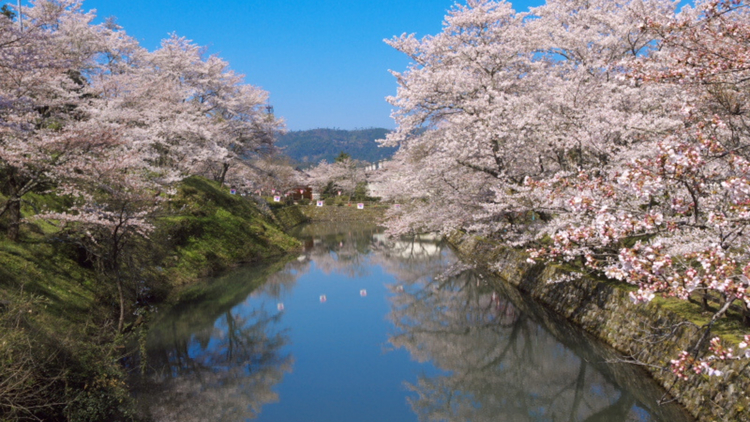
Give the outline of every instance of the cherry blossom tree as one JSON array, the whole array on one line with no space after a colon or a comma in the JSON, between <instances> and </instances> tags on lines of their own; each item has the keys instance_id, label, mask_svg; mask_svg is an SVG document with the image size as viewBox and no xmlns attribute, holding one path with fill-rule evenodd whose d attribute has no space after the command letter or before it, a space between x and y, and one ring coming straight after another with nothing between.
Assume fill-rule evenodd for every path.
<instances>
[{"instance_id":1,"label":"cherry blossom tree","mask_svg":"<svg viewBox=\"0 0 750 422\"><path fill-rule=\"evenodd\" d=\"M249 159L259 163L273 152L274 133L282 127L283 121L264 111L268 93L247 83L217 56L206 56L203 48L173 34L155 52L148 52L112 20L94 26L94 13L84 13L80 0L36 0L23 10L25 25L23 32L12 20L11 14L0 14L0 176L3 192L0 215L8 215L8 238L18 239L22 200L29 192L51 192L67 197L70 208L43 212L35 217L59 223L71 237L84 246L109 282L116 286L119 305L118 332L123 329L136 274L132 261L134 245L147 240L153 228L153 217L175 182L187 175L199 173L211 176L223 184L232 166L244 169L230 175L233 184L252 186L260 173L247 164Z\"/></svg>"},{"instance_id":2,"label":"cherry blossom tree","mask_svg":"<svg viewBox=\"0 0 750 422\"><path fill-rule=\"evenodd\" d=\"M365 163L346 157L345 157L332 163L323 160L316 166L306 171L306 183L314 188L319 192L330 194L339 190L347 194L353 194L357 185L366 182L366 174L364 169Z\"/></svg>"},{"instance_id":3,"label":"cherry blossom tree","mask_svg":"<svg viewBox=\"0 0 750 422\"><path fill-rule=\"evenodd\" d=\"M275 133L282 129L283 121L265 112L268 94L260 88L242 83L244 77L229 69L228 63L217 56L204 57L204 49L184 38L174 35L163 41L161 47L149 57L151 71L156 72L157 89L168 86L169 105L178 105L172 102L177 99L186 109L184 114L167 111L170 118L184 119L176 125L168 119L159 121L156 129L161 138L158 146L179 166L191 173L200 172L210 175L216 180L223 184L230 167L251 158L272 152Z\"/></svg>"},{"instance_id":4,"label":"cherry blossom tree","mask_svg":"<svg viewBox=\"0 0 750 422\"><path fill-rule=\"evenodd\" d=\"M685 9L675 18L660 21L644 15L645 29L659 36L660 55L648 58L640 57L628 65L630 83L640 86L665 86L683 92L679 102L665 96L660 99L677 109L681 124L659 135L649 147L623 160L621 168L603 172L596 178L581 174L576 185L583 194L572 197L569 202L580 211L581 220L553 233L553 246L532 252L567 260L584 257L585 266L638 286L639 290L631 295L635 302L650 301L657 292L683 299L700 298L705 310L712 310L712 316L699 343L673 361L673 368L679 377L686 377L686 370L719 374L710 361L732 359L732 351L721 346L717 339L709 340L712 325L734 308L744 315L745 325L750 321L748 290L750 262L747 250L748 142L747 112L742 105L747 102L750 41L747 4L741 1L706 1ZM712 353L704 359L699 358L707 347Z\"/></svg>"},{"instance_id":5,"label":"cherry blossom tree","mask_svg":"<svg viewBox=\"0 0 750 422\"><path fill-rule=\"evenodd\" d=\"M112 53L125 50L124 45L108 44L115 39L128 44L134 56L137 45L112 27L91 24L94 14L81 11L81 1L37 1L23 11L26 25L22 32L3 18L0 35L7 40L2 47L3 76L0 88L3 103L0 107L4 119L0 135L0 165L6 198L0 213L9 213L8 238L18 240L21 202L25 194L53 190L60 196L67 196L73 205L68 210L43 212L36 217L67 223L73 223L102 266L104 276L113 280L118 290L120 314L118 328L122 331L125 308L121 271L124 245L133 237L133 233L143 236L152 229L145 216L154 206L154 168L149 162L150 147L131 130L134 122L129 116L112 112L112 95L102 88L118 86L111 76L123 74L127 66Z\"/></svg>"},{"instance_id":6,"label":"cherry blossom tree","mask_svg":"<svg viewBox=\"0 0 750 422\"><path fill-rule=\"evenodd\" d=\"M671 9L665 2L555 1L519 14L505 1L469 1L466 6L456 5L447 15L442 33L419 40L409 34L386 41L415 61L405 73L393 72L399 83L398 95L388 100L396 107L397 130L386 138L384 145L401 145L395 159L408 167L397 190L405 197L414 199L409 206L422 215L406 224L394 224L402 230L432 230L448 232L460 227L487 233L506 233L509 239L530 241L529 227L516 224L531 213L558 214L559 203L549 202L547 193L529 188L527 181L569 176L582 168L598 168L610 162L613 154L649 131L659 130L675 122L664 120L661 104L652 100L652 96L617 77L625 72L616 66L625 58L649 54L653 39L641 34L635 14L662 15Z\"/></svg>"},{"instance_id":7,"label":"cherry blossom tree","mask_svg":"<svg viewBox=\"0 0 750 422\"><path fill-rule=\"evenodd\" d=\"M748 190L746 144L748 136L746 117L749 27L748 6L744 1L702 1L675 14L673 1L552 1L523 13L514 12L507 2L475 0L451 9L440 34L419 39L409 34L386 41L414 61L405 73L394 72L399 84L398 94L390 99L398 128L383 144L400 146L390 176L393 196L406 204L392 216L391 232L468 230L502 239L511 245L531 247L531 260L575 261L583 268L638 285L632 297L635 302L648 301L658 292L683 299L698 298L714 312L703 339L673 364L680 377L687 368L716 374L709 361L699 359L699 353L710 347L714 361L734 356L716 340L709 343L711 325L733 308L748 317L749 262L746 247Z\"/></svg>"},{"instance_id":8,"label":"cherry blossom tree","mask_svg":"<svg viewBox=\"0 0 750 422\"><path fill-rule=\"evenodd\" d=\"M81 171L77 161L77 156L107 147L108 137L85 136L87 90L83 72L94 64L95 52L88 48L87 40L96 36L94 27L89 24L94 15L82 13L80 1L71 0L49 1L37 0L24 10L25 26L23 32L6 15L0 17L0 171L5 199L0 206L0 215L7 214L9 222L7 234L10 239L18 240L22 197L31 192L43 190Z\"/></svg>"},{"instance_id":9,"label":"cherry blossom tree","mask_svg":"<svg viewBox=\"0 0 750 422\"><path fill-rule=\"evenodd\" d=\"M147 241L154 228L154 217L165 198L160 194L162 186L150 180L142 163L142 157L138 151L129 151L125 145L121 148L111 148L108 156L88 164L86 181L78 178L74 194L79 198L71 208L63 212L45 212L36 217L61 222L61 229L88 252L90 260L96 263L105 283L113 283L116 289L118 313L117 320L117 331L122 333L126 322L126 311L131 309L126 299L133 297L132 291L143 277L143 263L138 260L137 248L143 239Z\"/></svg>"},{"instance_id":10,"label":"cherry blossom tree","mask_svg":"<svg viewBox=\"0 0 750 422\"><path fill-rule=\"evenodd\" d=\"M236 178L233 176L226 180L232 186L242 187L243 186L252 191L259 190L269 191L272 189L278 189L281 191L289 191L303 185L305 176L302 172L294 168L291 163L289 158L277 152L276 154L266 155L249 160L245 160L243 166L237 166L235 174L240 173L244 170L246 174L242 177Z\"/></svg>"}]
</instances>

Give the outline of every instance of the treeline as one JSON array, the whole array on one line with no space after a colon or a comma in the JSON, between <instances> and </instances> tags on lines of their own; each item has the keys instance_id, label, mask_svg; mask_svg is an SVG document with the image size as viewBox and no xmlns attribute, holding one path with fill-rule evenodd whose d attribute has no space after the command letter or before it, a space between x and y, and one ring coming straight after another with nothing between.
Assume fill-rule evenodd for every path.
<instances>
[{"instance_id":1,"label":"treeline","mask_svg":"<svg viewBox=\"0 0 750 422\"><path fill-rule=\"evenodd\" d=\"M728 316L750 326L750 63L750 4L742 0L698 1L677 11L675 1L548 0L544 5L519 13L506 1L471 0L450 10L441 33L420 39L408 34L386 42L412 59L412 65L403 72L393 72L399 84L398 94L390 99L398 127L382 144L400 147L384 179L390 198L404 205L392 213L391 233L467 230L528 250L531 261L551 262L578 269L563 280L572 282L584 272L624 281L635 286L631 295L634 302L648 301L660 294L698 303L709 314L703 339L667 365L680 379L700 374L721 375L721 360L749 357L750 336L735 338L735 352L709 333L716 322Z\"/></svg>"},{"instance_id":2,"label":"treeline","mask_svg":"<svg viewBox=\"0 0 750 422\"><path fill-rule=\"evenodd\" d=\"M389 130L381 128L376 128L349 130L320 128L311 130L291 131L279 136L277 144L292 160L304 167L314 165L325 159L330 164L343 151L353 159L369 162L374 162L390 158L397 148L392 147L380 147L376 141L385 138Z\"/></svg>"}]
</instances>

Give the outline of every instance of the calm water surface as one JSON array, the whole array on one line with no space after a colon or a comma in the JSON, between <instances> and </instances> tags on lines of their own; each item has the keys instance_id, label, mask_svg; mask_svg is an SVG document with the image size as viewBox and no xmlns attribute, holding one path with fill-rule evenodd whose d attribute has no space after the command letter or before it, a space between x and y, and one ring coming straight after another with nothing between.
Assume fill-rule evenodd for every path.
<instances>
[{"instance_id":1,"label":"calm water surface","mask_svg":"<svg viewBox=\"0 0 750 422\"><path fill-rule=\"evenodd\" d=\"M493 290L486 277L458 261L450 250L428 239L388 242L375 226L316 224L302 227L298 234L306 249L296 260L273 267L248 267L213 281L208 288L186 296L181 304L162 314L145 341L145 374L134 381L135 394L143 410L159 421L217 421L330 422L347 421L689 421L679 407L655 405L663 393L631 366L605 363L616 357L571 326L556 319L525 299Z\"/></svg>"}]
</instances>

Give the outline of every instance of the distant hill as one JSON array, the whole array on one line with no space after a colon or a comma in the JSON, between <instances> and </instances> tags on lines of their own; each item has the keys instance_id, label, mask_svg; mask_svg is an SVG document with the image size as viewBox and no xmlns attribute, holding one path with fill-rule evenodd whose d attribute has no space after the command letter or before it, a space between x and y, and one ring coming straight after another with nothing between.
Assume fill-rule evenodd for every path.
<instances>
[{"instance_id":1,"label":"distant hill","mask_svg":"<svg viewBox=\"0 0 750 422\"><path fill-rule=\"evenodd\" d=\"M342 151L350 155L353 159L374 162L391 157L395 151L396 147L382 148L375 140L384 138L390 130L382 128L375 128L354 130L326 129L322 128L302 131L292 131L279 137L276 145L283 148L283 152L302 166L306 167L317 164L322 159L332 162Z\"/></svg>"}]
</instances>

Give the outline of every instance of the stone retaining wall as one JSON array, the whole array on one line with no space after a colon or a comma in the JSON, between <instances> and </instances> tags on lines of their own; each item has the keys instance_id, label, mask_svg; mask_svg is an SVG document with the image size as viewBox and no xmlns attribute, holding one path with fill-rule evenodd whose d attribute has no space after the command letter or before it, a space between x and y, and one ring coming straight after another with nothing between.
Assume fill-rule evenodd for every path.
<instances>
[{"instance_id":1,"label":"stone retaining wall","mask_svg":"<svg viewBox=\"0 0 750 422\"><path fill-rule=\"evenodd\" d=\"M632 305L626 290L613 283L600 281L584 276L577 280L557 283L553 281L570 273L557 267L527 264L525 252L492 243L463 233L456 233L448 239L463 258L471 260L482 266L491 266L490 271L522 292L581 327L627 356L636 358L645 364L655 379L673 395L700 421L750 421L750 372L745 361L733 361L716 365L725 374L717 377L698 376L688 382L676 381L676 377L668 370L660 369L669 366L669 362L699 338L700 331L698 327L655 302L642 305Z\"/></svg>"}]
</instances>

